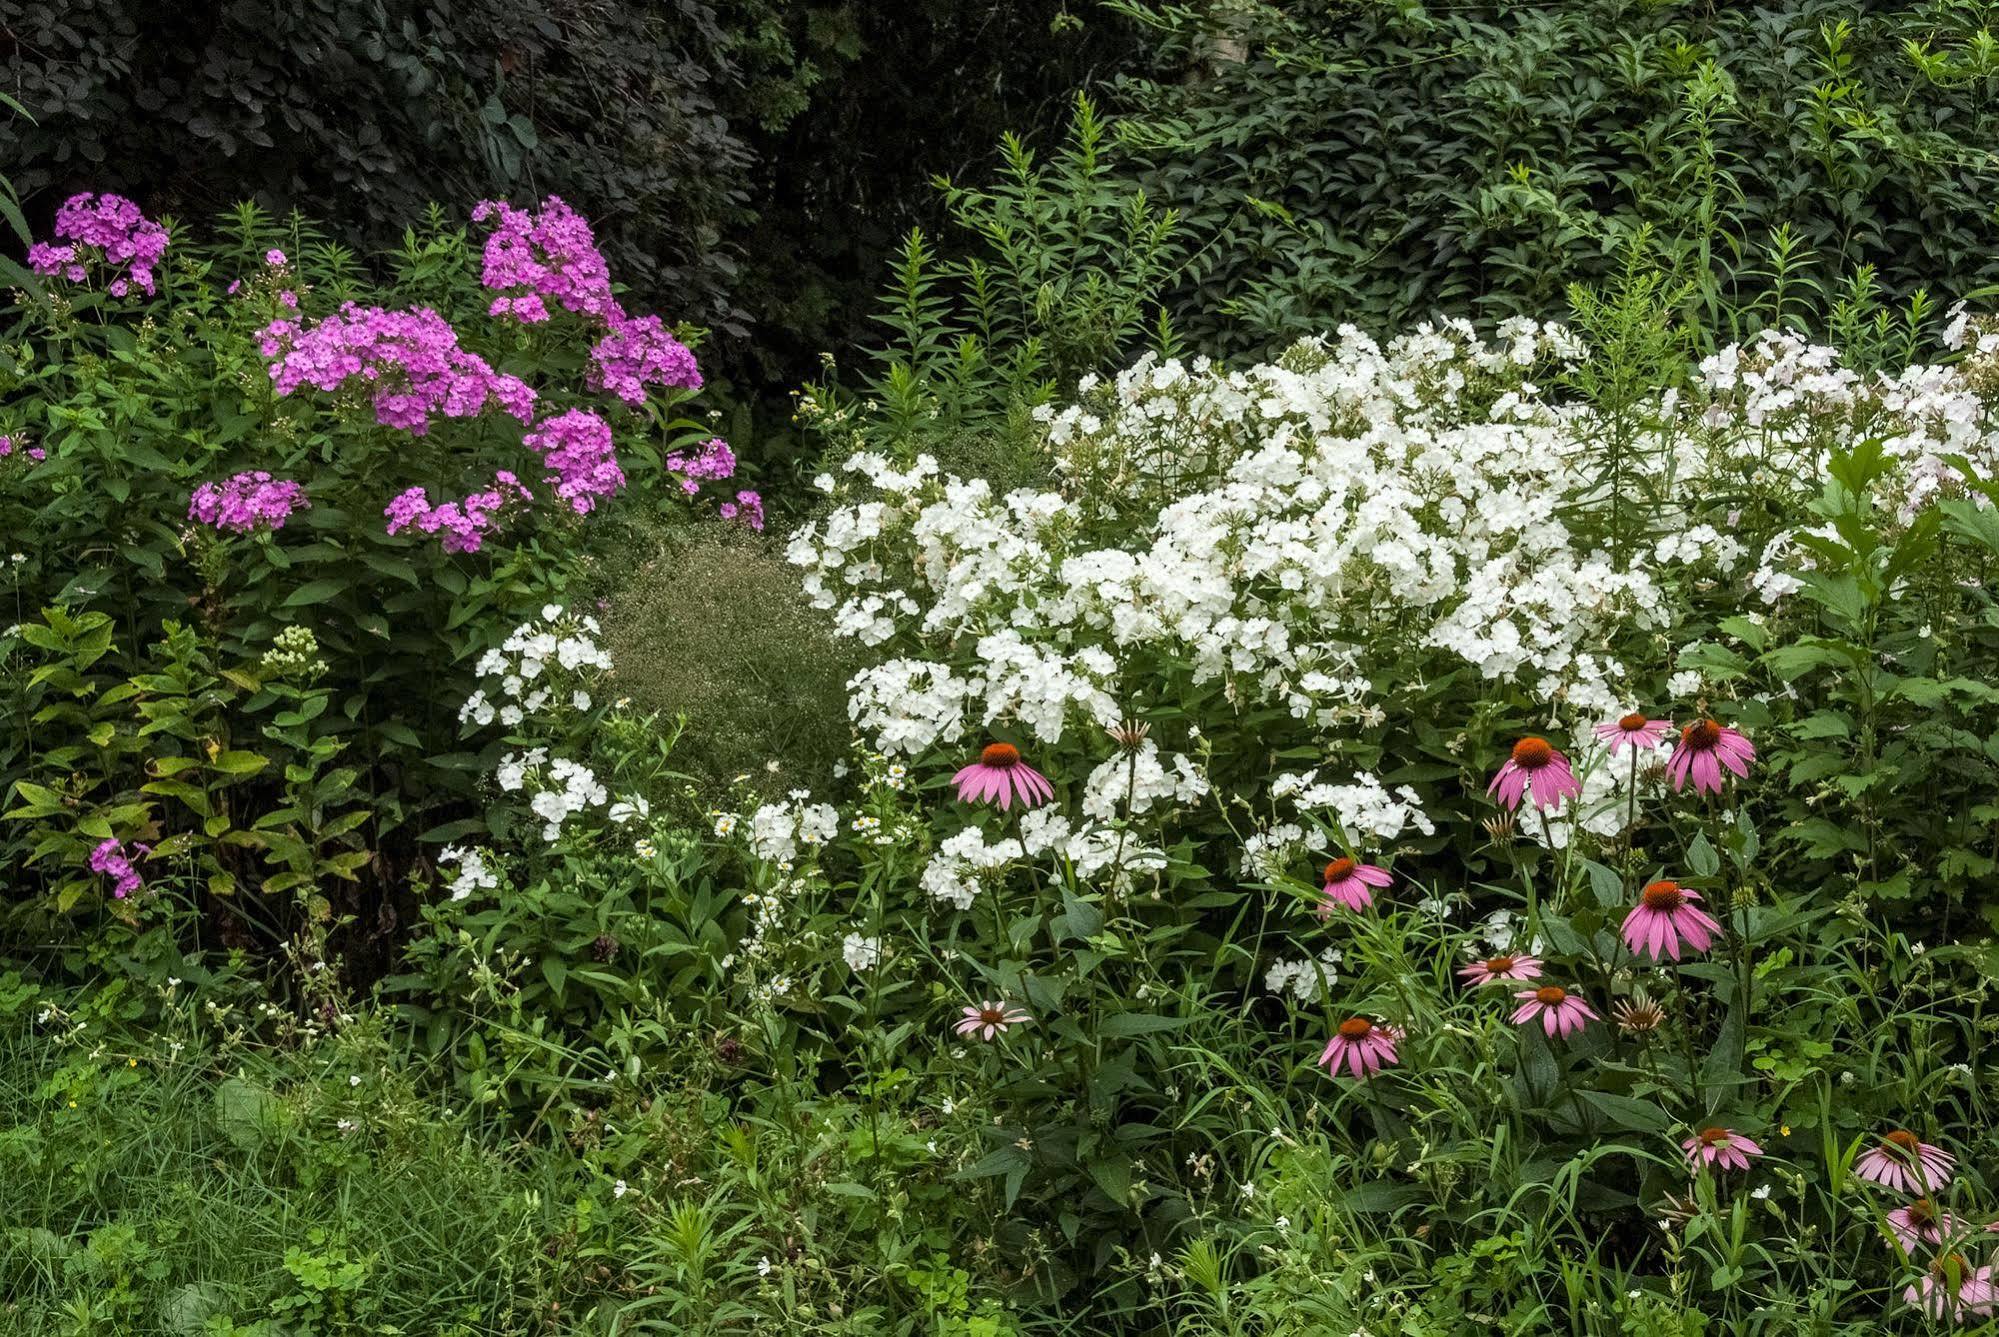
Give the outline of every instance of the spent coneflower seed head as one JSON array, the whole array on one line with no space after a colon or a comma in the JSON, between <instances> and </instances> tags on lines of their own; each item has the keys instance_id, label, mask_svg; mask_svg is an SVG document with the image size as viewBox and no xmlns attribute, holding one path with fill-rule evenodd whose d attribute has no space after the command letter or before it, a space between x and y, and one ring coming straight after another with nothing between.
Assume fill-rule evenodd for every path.
<instances>
[{"instance_id":1,"label":"spent coneflower seed head","mask_svg":"<svg viewBox=\"0 0 1999 1337\"><path fill-rule=\"evenodd\" d=\"M1149 733L1150 727L1149 723L1128 719L1106 727L1106 732L1119 747L1129 753L1136 753L1141 749Z\"/></svg>"},{"instance_id":2,"label":"spent coneflower seed head","mask_svg":"<svg viewBox=\"0 0 1999 1337\"><path fill-rule=\"evenodd\" d=\"M1639 993L1628 999L1617 1002L1613 1008L1613 1017L1620 1030L1628 1034L1644 1034L1657 1030L1665 1022L1665 1014L1659 1004L1646 995Z\"/></svg>"}]
</instances>

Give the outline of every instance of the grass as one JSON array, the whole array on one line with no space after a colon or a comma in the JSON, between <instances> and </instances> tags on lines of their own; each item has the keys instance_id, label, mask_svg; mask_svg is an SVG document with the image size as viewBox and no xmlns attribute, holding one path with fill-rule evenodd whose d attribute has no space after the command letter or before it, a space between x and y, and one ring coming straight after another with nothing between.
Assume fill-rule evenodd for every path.
<instances>
[{"instance_id":1,"label":"grass","mask_svg":"<svg viewBox=\"0 0 1999 1337\"><path fill-rule=\"evenodd\" d=\"M618 688L640 707L691 722L674 750L674 763L710 791L727 790L740 775L765 794L803 786L823 791L850 747L845 682L861 664L851 642L835 641L825 617L805 603L778 541L740 529L705 526L693 531L662 531L653 536L654 549L613 597L606 638L616 664Z\"/></svg>"},{"instance_id":2,"label":"grass","mask_svg":"<svg viewBox=\"0 0 1999 1337\"><path fill-rule=\"evenodd\" d=\"M519 1260L534 1256L566 1194L548 1157L517 1154L416 1093L407 1076L380 1064L372 1026L303 1054L243 1054L234 1071L163 1039L144 1052L90 1043L92 1028L38 1027L17 1017L0 1034L0 1177L7 1184L6 1224L0 1244L0 1327L19 1334L381 1331L435 1334L529 1332L546 1278L523 1274Z\"/></svg>"}]
</instances>

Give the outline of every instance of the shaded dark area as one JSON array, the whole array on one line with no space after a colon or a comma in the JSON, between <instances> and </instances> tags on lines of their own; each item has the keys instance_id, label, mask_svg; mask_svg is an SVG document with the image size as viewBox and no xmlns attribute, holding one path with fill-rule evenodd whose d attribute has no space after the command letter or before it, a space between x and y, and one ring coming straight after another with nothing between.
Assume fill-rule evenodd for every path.
<instances>
[{"instance_id":1,"label":"shaded dark area","mask_svg":"<svg viewBox=\"0 0 1999 1337\"><path fill-rule=\"evenodd\" d=\"M1003 130L1031 133L1062 118L1070 91L1128 67L1141 51L1127 24L1067 21L1063 0L933 0L919 4L798 5L775 0L468 0L154 4L149 0L0 2L0 89L18 98L35 120L10 124L6 167L37 226L72 192L110 189L132 196L150 213L206 218L247 196L276 211L297 207L364 249L385 247L432 201L460 216L480 197L562 195L592 219L611 264L639 304L716 329L704 360L744 397L775 393L813 373L818 352L861 336L890 251L906 227L937 212L930 177L962 173L989 159Z\"/></svg>"}]
</instances>

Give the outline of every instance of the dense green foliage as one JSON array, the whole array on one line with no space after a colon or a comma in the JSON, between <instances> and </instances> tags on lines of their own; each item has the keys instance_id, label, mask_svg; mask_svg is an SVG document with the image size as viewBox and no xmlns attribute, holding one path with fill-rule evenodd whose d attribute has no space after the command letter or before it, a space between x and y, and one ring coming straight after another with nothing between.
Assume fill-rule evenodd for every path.
<instances>
[{"instance_id":1,"label":"dense green foliage","mask_svg":"<svg viewBox=\"0 0 1999 1337\"><path fill-rule=\"evenodd\" d=\"M1171 303L1183 333L1199 348L1263 354L1343 320L1378 329L1442 310L1486 319L1559 310L1567 283L1613 272L1626 243L1645 227L1669 250L1703 326L1724 343L1769 320L1776 288L1801 309L1825 310L1838 283L1863 264L1895 302L1921 288L1955 299L1999 279L1999 223L1990 204L1999 181L1999 50L1988 31L1990 5L1953 3L1725 5L1639 0L1433 6L1319 0L1303 5L1130 3L1115 8L1150 20L1162 58L1177 58L1185 77L1126 81L1117 91L1123 178L1179 211L1195 251Z\"/></svg>"},{"instance_id":2,"label":"dense green foliage","mask_svg":"<svg viewBox=\"0 0 1999 1337\"><path fill-rule=\"evenodd\" d=\"M321 933L338 912L393 924L393 901L427 853L417 838L440 823L464 821L478 759L461 753L457 707L499 622L591 588L593 557L686 508L662 476L668 456L707 435L678 412L690 391L656 389L635 406L587 388L598 327L572 314L526 327L487 317L476 245L436 218L407 236L387 283L371 283L352 255L297 220L281 225L246 205L212 247L183 236L169 248L154 300L54 281L10 311L11 336L0 351L0 523L9 537L0 772L15 795L0 842L13 871L9 909L33 922L69 913L90 883L83 857L103 840L140 841L184 876L190 893L226 900L239 890L287 894ZM430 309L460 323L462 355L486 354L493 376L531 381L541 423L574 408L620 445L631 486L584 517L543 491L537 508L493 480L515 473L540 490L544 470L512 413L452 407L418 432L385 425L357 377L334 394L278 391L266 331L274 320L331 323L346 302ZM299 484L300 506L285 520L243 532L193 519L191 497L244 470ZM384 517L413 489L439 507L485 492L501 505L484 544L454 553L442 537L390 525ZM233 944L250 931L219 904L211 930Z\"/></svg>"},{"instance_id":3,"label":"dense green foliage","mask_svg":"<svg viewBox=\"0 0 1999 1337\"><path fill-rule=\"evenodd\" d=\"M392 244L429 203L559 194L592 217L613 267L643 300L734 336L716 352L757 393L808 376L820 351L858 336L882 268L903 229L932 210L927 178L967 170L1006 129L1030 129L1059 110L1070 89L1137 57L1129 28L1067 21L1064 0L931 0L906 6L730 0L552 3L547 0L444 0L436 4L158 5L142 0L7 0L0 4L0 92L15 95L34 121L8 124L7 171L41 223L74 190L118 190L152 212L203 218L249 196L276 214L300 208L366 251ZM951 115L937 114L939 91L950 90Z\"/></svg>"},{"instance_id":4,"label":"dense green foliage","mask_svg":"<svg viewBox=\"0 0 1999 1337\"><path fill-rule=\"evenodd\" d=\"M36 246L0 321L0 1061L0 1328L37 1336L360 1337L800 1333L865 1337L1909 1334L1999 1320L1999 1073L1983 1059L1999 972L1999 320L1942 303L1994 281L1998 55L1982 5L1386 4L1359 0L785 5L778 0L490 1L196 12L0 3L22 201ZM624 310L631 303L715 326L753 390L806 377L781 447L742 401L695 420L690 339ZM65 182L205 205L240 193L327 205L343 243L247 203L210 239L115 201L48 202ZM566 193L606 244L570 213L413 206Z\"/></svg>"}]
</instances>

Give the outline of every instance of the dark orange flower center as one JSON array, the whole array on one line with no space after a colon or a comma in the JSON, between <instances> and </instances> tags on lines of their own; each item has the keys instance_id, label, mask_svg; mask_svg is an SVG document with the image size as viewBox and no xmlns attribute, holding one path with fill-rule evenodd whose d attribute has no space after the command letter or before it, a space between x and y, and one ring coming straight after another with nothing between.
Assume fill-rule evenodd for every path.
<instances>
[{"instance_id":1,"label":"dark orange flower center","mask_svg":"<svg viewBox=\"0 0 1999 1337\"><path fill-rule=\"evenodd\" d=\"M1329 884L1338 882L1350 876L1357 866L1355 859L1343 857L1333 860L1326 865L1324 872L1325 882Z\"/></svg>"},{"instance_id":2,"label":"dark orange flower center","mask_svg":"<svg viewBox=\"0 0 1999 1337\"><path fill-rule=\"evenodd\" d=\"M1484 965L1489 972L1496 974L1506 973L1512 969L1516 963L1516 957L1509 955L1503 955L1485 960Z\"/></svg>"},{"instance_id":3,"label":"dark orange flower center","mask_svg":"<svg viewBox=\"0 0 1999 1337\"><path fill-rule=\"evenodd\" d=\"M1697 1136L1700 1143L1703 1147L1713 1147L1727 1142L1732 1135L1728 1129L1720 1127L1710 1127L1700 1130Z\"/></svg>"},{"instance_id":4,"label":"dark orange flower center","mask_svg":"<svg viewBox=\"0 0 1999 1337\"><path fill-rule=\"evenodd\" d=\"M1885 1136L1884 1142L1907 1157L1913 1160L1918 1156L1920 1148L1920 1139L1913 1133L1903 1130L1895 1130Z\"/></svg>"},{"instance_id":5,"label":"dark orange flower center","mask_svg":"<svg viewBox=\"0 0 1999 1337\"><path fill-rule=\"evenodd\" d=\"M1931 1265L1930 1274L1934 1279L1947 1286L1953 1285L1952 1276L1956 1278L1956 1285L1961 1285L1969 1274L1969 1266L1961 1254L1952 1253L1938 1256Z\"/></svg>"},{"instance_id":6,"label":"dark orange flower center","mask_svg":"<svg viewBox=\"0 0 1999 1337\"><path fill-rule=\"evenodd\" d=\"M1549 1006L1558 1006L1566 1000L1567 995L1565 990L1561 987L1549 986L1538 989L1535 993L1535 998L1539 1003Z\"/></svg>"},{"instance_id":7,"label":"dark orange flower center","mask_svg":"<svg viewBox=\"0 0 1999 1337\"><path fill-rule=\"evenodd\" d=\"M1909 1204L1906 1210L1910 1224L1920 1229L1934 1224L1937 1218L1937 1212L1933 1203L1928 1198L1919 1198Z\"/></svg>"},{"instance_id":8,"label":"dark orange flower center","mask_svg":"<svg viewBox=\"0 0 1999 1337\"><path fill-rule=\"evenodd\" d=\"M1647 885L1642 892L1641 901L1646 908L1661 912L1670 912L1679 908L1685 903L1686 897L1679 885L1671 880L1660 880Z\"/></svg>"},{"instance_id":9,"label":"dark orange flower center","mask_svg":"<svg viewBox=\"0 0 1999 1337\"><path fill-rule=\"evenodd\" d=\"M1372 1022L1365 1018L1355 1017L1341 1022L1337 1029L1338 1035L1353 1042L1366 1038L1374 1028Z\"/></svg>"},{"instance_id":10,"label":"dark orange flower center","mask_svg":"<svg viewBox=\"0 0 1999 1337\"><path fill-rule=\"evenodd\" d=\"M1721 727L1712 719L1703 719L1685 727L1682 731L1682 742L1684 746L1697 751L1712 750L1721 739Z\"/></svg>"},{"instance_id":11,"label":"dark orange flower center","mask_svg":"<svg viewBox=\"0 0 1999 1337\"><path fill-rule=\"evenodd\" d=\"M1515 765L1524 769L1534 770L1547 766L1553 759L1554 749L1544 738L1530 736L1519 740L1512 749L1511 758Z\"/></svg>"},{"instance_id":12,"label":"dark orange flower center","mask_svg":"<svg viewBox=\"0 0 1999 1337\"><path fill-rule=\"evenodd\" d=\"M1629 732L1634 732L1643 728L1651 721L1641 713L1632 713L1621 718L1617 723L1622 730Z\"/></svg>"},{"instance_id":13,"label":"dark orange flower center","mask_svg":"<svg viewBox=\"0 0 1999 1337\"><path fill-rule=\"evenodd\" d=\"M1005 1008L997 1006L988 1006L982 1008L979 1013L981 1022L990 1025L1003 1023L1005 1019Z\"/></svg>"},{"instance_id":14,"label":"dark orange flower center","mask_svg":"<svg viewBox=\"0 0 1999 1337\"><path fill-rule=\"evenodd\" d=\"M1020 764L1021 758L1020 753L1014 746L1003 743L994 743L986 746L981 753L981 763L986 766L1005 769Z\"/></svg>"}]
</instances>

